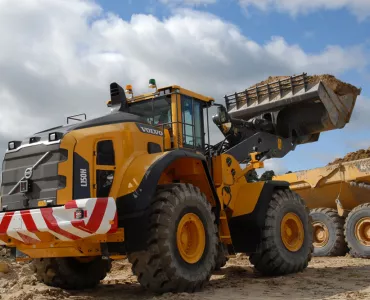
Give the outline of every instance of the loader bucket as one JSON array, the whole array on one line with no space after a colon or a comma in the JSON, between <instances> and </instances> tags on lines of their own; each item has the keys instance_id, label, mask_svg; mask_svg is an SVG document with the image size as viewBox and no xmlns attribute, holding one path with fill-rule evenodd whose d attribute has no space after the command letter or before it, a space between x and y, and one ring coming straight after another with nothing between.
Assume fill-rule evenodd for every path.
<instances>
[{"instance_id":1,"label":"loader bucket","mask_svg":"<svg viewBox=\"0 0 370 300\"><path fill-rule=\"evenodd\" d=\"M226 105L229 115L233 118L242 119L247 121L256 118L262 118L271 121L276 131L275 133L283 137L296 137L298 141L297 144L317 141L321 132L343 128L350 120L357 97L360 94L361 90L349 84L340 81L332 75L308 76L304 73L301 75L286 77L278 77L278 80L268 82L261 85L257 85L242 92L225 96Z\"/></svg>"}]
</instances>

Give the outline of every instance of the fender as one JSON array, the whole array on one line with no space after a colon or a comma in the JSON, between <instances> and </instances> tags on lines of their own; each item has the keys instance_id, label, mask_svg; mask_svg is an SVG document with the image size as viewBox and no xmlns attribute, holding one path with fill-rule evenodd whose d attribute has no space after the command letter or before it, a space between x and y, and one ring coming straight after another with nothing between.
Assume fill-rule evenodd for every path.
<instances>
[{"instance_id":1,"label":"fender","mask_svg":"<svg viewBox=\"0 0 370 300\"><path fill-rule=\"evenodd\" d=\"M157 186L161 176L165 169L178 159L187 157L194 158L201 161L216 203L215 211L216 219L219 220L220 208L220 203L206 160L204 156L185 149L178 149L169 152L160 158L148 168L138 188L133 192L117 198L116 202L117 206L118 220L118 227L124 227L125 233L125 247L127 252L139 251L146 248L147 233L147 228L146 228L148 217L147 210L155 194Z\"/></svg>"},{"instance_id":2,"label":"fender","mask_svg":"<svg viewBox=\"0 0 370 300\"><path fill-rule=\"evenodd\" d=\"M273 194L276 189L289 189L289 183L284 181L266 181L263 187L256 206L254 210L251 213L231 218L229 222L229 226L234 248L236 252L252 253L256 250L256 246L260 240L261 229L264 225L266 212Z\"/></svg>"}]
</instances>

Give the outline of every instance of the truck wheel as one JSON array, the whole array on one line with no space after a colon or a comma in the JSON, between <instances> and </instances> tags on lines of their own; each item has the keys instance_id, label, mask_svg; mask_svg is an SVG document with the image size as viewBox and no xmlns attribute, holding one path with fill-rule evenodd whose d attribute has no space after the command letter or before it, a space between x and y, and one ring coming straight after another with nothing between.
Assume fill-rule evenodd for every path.
<instances>
[{"instance_id":1,"label":"truck wheel","mask_svg":"<svg viewBox=\"0 0 370 300\"><path fill-rule=\"evenodd\" d=\"M370 203L365 203L354 208L347 216L344 228L345 228L345 238L349 248L349 252L352 257L361 258L370 258Z\"/></svg>"},{"instance_id":2,"label":"truck wheel","mask_svg":"<svg viewBox=\"0 0 370 300\"><path fill-rule=\"evenodd\" d=\"M315 209L312 209L310 214L312 218L313 225L314 239L313 243L314 247L313 256L342 256L346 254L348 249L345 241L344 234L344 218L339 216L336 210L328 208L319 208Z\"/></svg>"},{"instance_id":3,"label":"truck wheel","mask_svg":"<svg viewBox=\"0 0 370 300\"><path fill-rule=\"evenodd\" d=\"M80 290L96 287L111 269L111 264L109 260L104 260L100 257L84 262L76 258L68 257L66 258L47 258L35 259L32 263L34 271L38 280L49 286L57 287L69 290Z\"/></svg>"},{"instance_id":4,"label":"truck wheel","mask_svg":"<svg viewBox=\"0 0 370 300\"><path fill-rule=\"evenodd\" d=\"M307 267L312 255L313 247L313 243L312 224L308 209L301 198L295 193L288 189L282 190L275 190L266 213L265 223L262 232L261 242L257 247L257 252L250 255L250 261L261 274L270 276L281 275L298 272L303 270Z\"/></svg>"},{"instance_id":5,"label":"truck wheel","mask_svg":"<svg viewBox=\"0 0 370 300\"><path fill-rule=\"evenodd\" d=\"M227 254L228 254L227 246L224 244L220 242L218 246L218 254L216 260L215 270L217 271L221 269L221 268L225 266L228 260Z\"/></svg>"},{"instance_id":6,"label":"truck wheel","mask_svg":"<svg viewBox=\"0 0 370 300\"><path fill-rule=\"evenodd\" d=\"M133 273L137 276L138 280L143 287L156 293L177 292L194 292L200 290L208 282L215 267L218 245L218 229L210 204L198 188L190 184L170 184L159 188L149 209L148 229L149 233L148 246L147 250L128 254L128 258L132 266Z\"/></svg>"}]
</instances>

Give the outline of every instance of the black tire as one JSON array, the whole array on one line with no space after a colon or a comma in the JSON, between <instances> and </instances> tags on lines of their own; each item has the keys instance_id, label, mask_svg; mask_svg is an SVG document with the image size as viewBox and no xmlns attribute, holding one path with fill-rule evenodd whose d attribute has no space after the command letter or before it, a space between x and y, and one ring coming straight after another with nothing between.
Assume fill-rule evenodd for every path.
<instances>
[{"instance_id":1,"label":"black tire","mask_svg":"<svg viewBox=\"0 0 370 300\"><path fill-rule=\"evenodd\" d=\"M348 215L345 222L344 229L345 239L348 245L350 255L355 258L370 258L370 243L369 239L366 240L368 244L367 246L359 240L356 236L355 232L356 228L356 223L363 218L370 218L370 203L365 203L354 208Z\"/></svg>"},{"instance_id":2,"label":"black tire","mask_svg":"<svg viewBox=\"0 0 370 300\"><path fill-rule=\"evenodd\" d=\"M49 286L56 287L68 290L80 290L92 288L96 286L104 279L111 268L111 262L108 260L103 260L100 256L89 262L81 262L74 258L66 257L68 258L47 258L35 259L32 263L33 269L36 274L37 279Z\"/></svg>"},{"instance_id":3,"label":"black tire","mask_svg":"<svg viewBox=\"0 0 370 300\"><path fill-rule=\"evenodd\" d=\"M218 254L216 260L215 270L217 271L221 269L221 268L225 266L228 260L227 253L228 255L227 247L226 245L220 242L218 246Z\"/></svg>"},{"instance_id":4,"label":"black tire","mask_svg":"<svg viewBox=\"0 0 370 300\"><path fill-rule=\"evenodd\" d=\"M348 251L346 243L344 236L344 218L340 217L335 209L325 208L317 208L311 210L310 215L312 218L314 234L314 247L313 256L323 257L330 256L344 256ZM319 228L325 227L326 233L329 236L323 241L317 240L315 231L316 223L317 223Z\"/></svg>"},{"instance_id":5,"label":"black tire","mask_svg":"<svg viewBox=\"0 0 370 300\"><path fill-rule=\"evenodd\" d=\"M159 188L149 208L148 232L149 231L148 250L128 254L128 258L132 265L133 273L137 276L138 280L143 287L156 293L175 292L195 292L201 290L209 280L211 275L215 268L215 264L217 255L218 240L218 229L210 204L198 188L190 184L170 184ZM205 233L205 249L200 259L195 263L188 263L182 258L178 249L176 237L178 224L182 217L188 213L194 213L199 217L204 227Z\"/></svg>"},{"instance_id":6,"label":"black tire","mask_svg":"<svg viewBox=\"0 0 370 300\"><path fill-rule=\"evenodd\" d=\"M250 255L250 261L261 274L269 276L283 275L302 271L307 267L312 255L313 247L313 237L311 220L308 209L301 198L295 193L288 189L280 190L274 190L266 215L265 223L262 229L262 238L260 243L257 248L257 252ZM294 213L301 220L304 234L302 245L299 250L291 251L285 246L281 237L281 222L287 213Z\"/></svg>"}]
</instances>

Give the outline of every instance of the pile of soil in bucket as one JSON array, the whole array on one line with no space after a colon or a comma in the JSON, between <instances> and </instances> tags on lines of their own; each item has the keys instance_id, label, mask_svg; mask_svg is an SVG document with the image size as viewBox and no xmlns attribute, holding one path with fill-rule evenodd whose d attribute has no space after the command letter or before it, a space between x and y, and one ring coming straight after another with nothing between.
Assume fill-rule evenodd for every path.
<instances>
[{"instance_id":1,"label":"pile of soil in bucket","mask_svg":"<svg viewBox=\"0 0 370 300\"><path fill-rule=\"evenodd\" d=\"M338 79L334 76L329 74L323 74L321 75L313 75L307 76L307 82L313 84L317 83L321 81L335 92L339 96L352 93L355 97L360 94L361 90L354 86L348 83L346 83ZM266 84L275 82L279 80L282 80L290 78L290 76L271 76L266 79L250 87L249 89L258 86Z\"/></svg>"}]
</instances>

